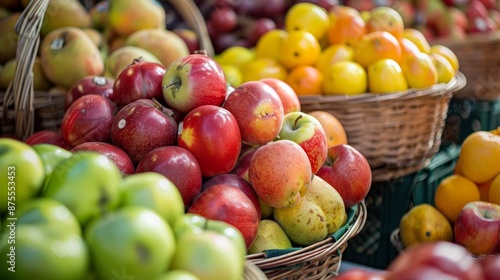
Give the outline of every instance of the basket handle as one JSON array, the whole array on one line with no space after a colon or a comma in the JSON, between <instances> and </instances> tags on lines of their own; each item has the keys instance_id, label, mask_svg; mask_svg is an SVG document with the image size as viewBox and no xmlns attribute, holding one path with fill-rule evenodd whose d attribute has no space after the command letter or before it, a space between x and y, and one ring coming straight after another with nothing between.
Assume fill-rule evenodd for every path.
<instances>
[{"instance_id":1,"label":"basket handle","mask_svg":"<svg viewBox=\"0 0 500 280\"><path fill-rule=\"evenodd\" d=\"M199 9L192 0L170 0L170 2L179 13L189 26L194 29L198 36L201 48L206 51L209 56L214 57L214 48L211 41L204 18Z\"/></svg>"},{"instance_id":2,"label":"basket handle","mask_svg":"<svg viewBox=\"0 0 500 280\"><path fill-rule=\"evenodd\" d=\"M32 70L39 46L40 42L40 30L43 22L43 18L48 5L49 0L39 0L35 1L30 1L28 5L22 13L15 26L15 31L18 39L17 44L16 57L17 65L13 79L5 93L3 105L5 119L9 107L13 105L16 118L15 127L15 136L23 140L33 133L34 127L34 101L33 78L33 74Z\"/></svg>"}]
</instances>

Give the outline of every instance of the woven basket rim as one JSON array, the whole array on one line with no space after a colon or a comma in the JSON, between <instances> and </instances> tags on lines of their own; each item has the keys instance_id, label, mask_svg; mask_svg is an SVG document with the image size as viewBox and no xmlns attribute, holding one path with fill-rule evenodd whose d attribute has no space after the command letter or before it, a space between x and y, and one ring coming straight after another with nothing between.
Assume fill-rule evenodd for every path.
<instances>
[{"instance_id":1,"label":"woven basket rim","mask_svg":"<svg viewBox=\"0 0 500 280\"><path fill-rule=\"evenodd\" d=\"M466 45L490 44L498 44L500 41L500 30L492 30L494 31L478 33L470 34L464 39L452 39L448 38L436 39L430 40L429 42L431 46L436 45L444 45L448 47L458 47Z\"/></svg>"},{"instance_id":2,"label":"woven basket rim","mask_svg":"<svg viewBox=\"0 0 500 280\"><path fill-rule=\"evenodd\" d=\"M412 88L404 91L384 94L370 93L365 93L353 95L341 94L343 95L316 95L298 96L301 102L313 101L332 102L357 103L370 103L368 102L376 103L382 101L400 100L405 99L419 98L439 94L446 92L454 92L464 87L467 82L465 75L460 71L447 83L439 83L427 88L420 89Z\"/></svg>"},{"instance_id":3,"label":"woven basket rim","mask_svg":"<svg viewBox=\"0 0 500 280\"><path fill-rule=\"evenodd\" d=\"M347 244L347 241L359 233L366 223L367 213L365 202L363 200L358 206L357 212L355 214L354 221L343 235L336 241L334 241L332 235L323 240L314 244L307 246L295 251L275 257L267 258L266 257L264 252L247 255L247 260L253 263L263 270L276 268L280 267L293 266L304 264L306 262L313 261L325 258L330 254L340 249Z\"/></svg>"}]
</instances>

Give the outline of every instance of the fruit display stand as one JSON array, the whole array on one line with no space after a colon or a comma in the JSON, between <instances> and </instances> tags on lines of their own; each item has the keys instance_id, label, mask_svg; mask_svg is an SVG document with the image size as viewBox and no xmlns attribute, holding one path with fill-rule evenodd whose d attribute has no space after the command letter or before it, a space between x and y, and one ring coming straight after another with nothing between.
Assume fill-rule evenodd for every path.
<instances>
[{"instance_id":1,"label":"fruit display stand","mask_svg":"<svg viewBox=\"0 0 500 280\"><path fill-rule=\"evenodd\" d=\"M466 78L460 71L448 84L437 84L429 88L420 90L411 89L407 91L387 94L373 94L369 93L357 95L330 95L300 96L301 107L305 113L317 110L327 111L336 116L345 128L350 145L360 151L367 159L372 169L374 182L381 182L402 177L424 168L439 149L441 142L441 137L447 114L449 102L455 92L463 88L467 82Z\"/></svg>"},{"instance_id":2,"label":"fruit display stand","mask_svg":"<svg viewBox=\"0 0 500 280\"><path fill-rule=\"evenodd\" d=\"M365 224L367 216L366 204L363 202L348 209L348 219L345 225L336 232L322 241L316 243L305 247L294 247L289 249L269 250L265 252L247 255L247 260L260 268L266 275L270 279L328 279L333 276L337 275L341 262L343 253L347 246L347 242L361 231Z\"/></svg>"}]
</instances>

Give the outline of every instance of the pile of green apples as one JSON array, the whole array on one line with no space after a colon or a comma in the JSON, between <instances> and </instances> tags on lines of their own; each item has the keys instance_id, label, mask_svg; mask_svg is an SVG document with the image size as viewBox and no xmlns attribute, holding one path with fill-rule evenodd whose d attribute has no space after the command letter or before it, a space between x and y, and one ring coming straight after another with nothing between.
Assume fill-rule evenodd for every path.
<instances>
[{"instance_id":1,"label":"pile of green apples","mask_svg":"<svg viewBox=\"0 0 500 280\"><path fill-rule=\"evenodd\" d=\"M0 194L1 233L0 240L0 279L94 280L101 279L242 279L244 273L246 246L242 234L234 227L224 222L207 219L198 215L185 213L182 197L175 185L162 174L150 172L122 176L116 165L105 156L95 152L84 151L72 152L51 144L38 144L31 146L21 141L9 138L0 138L0 184L3 190Z\"/></svg>"}]
</instances>

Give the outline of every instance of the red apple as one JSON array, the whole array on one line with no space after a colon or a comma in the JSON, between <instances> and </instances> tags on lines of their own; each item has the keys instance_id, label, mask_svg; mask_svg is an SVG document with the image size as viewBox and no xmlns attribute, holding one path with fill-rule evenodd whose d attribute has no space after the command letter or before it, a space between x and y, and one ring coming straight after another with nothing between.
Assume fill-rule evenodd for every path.
<instances>
[{"instance_id":1,"label":"red apple","mask_svg":"<svg viewBox=\"0 0 500 280\"><path fill-rule=\"evenodd\" d=\"M319 121L311 115L301 112L292 112L285 115L283 125L277 137L280 140L288 139L300 145L304 150L308 156L313 174L316 174L326 161L328 149L328 142L325 130Z\"/></svg>"},{"instance_id":2,"label":"red apple","mask_svg":"<svg viewBox=\"0 0 500 280\"><path fill-rule=\"evenodd\" d=\"M367 160L358 150L347 144L334 145L328 149L328 156L325 163L316 174L335 188L339 193L343 199L346 208L349 208L361 202L365 198L369 191L372 183L372 174L371 169Z\"/></svg>"},{"instance_id":3,"label":"red apple","mask_svg":"<svg viewBox=\"0 0 500 280\"><path fill-rule=\"evenodd\" d=\"M147 172L156 172L165 176L173 182L181 194L186 209L189 207L195 196L200 193L202 184L202 176L200 166L193 154L186 149L178 146L164 146L155 149L144 155L144 156L138 164L136 169L136 173Z\"/></svg>"},{"instance_id":4,"label":"red apple","mask_svg":"<svg viewBox=\"0 0 500 280\"><path fill-rule=\"evenodd\" d=\"M221 174L230 172L234 167L238 159L241 148L241 136L237 121L229 111L221 107L212 105L203 105L194 109L187 114L180 125L180 133L178 139L178 146L185 148L193 154L200 165L203 177L211 177Z\"/></svg>"},{"instance_id":5,"label":"red apple","mask_svg":"<svg viewBox=\"0 0 500 280\"><path fill-rule=\"evenodd\" d=\"M171 63L166 70L162 80L163 95L168 106L180 112L187 113L197 107L204 105L212 105L221 106L225 99L227 86L224 72L217 62L207 55L203 54L190 54Z\"/></svg>"},{"instance_id":6,"label":"red apple","mask_svg":"<svg viewBox=\"0 0 500 280\"><path fill-rule=\"evenodd\" d=\"M237 27L238 23L238 15L234 10L229 7L216 7L209 13L208 20L217 33L228 33L233 31Z\"/></svg>"},{"instance_id":7,"label":"red apple","mask_svg":"<svg viewBox=\"0 0 500 280\"><path fill-rule=\"evenodd\" d=\"M249 182L248 175L248 171L250 163L251 160L253 155L258 148L260 146L252 146L252 147L243 153L241 153L239 158L235 166L231 172L229 173L234 174L239 176L248 182Z\"/></svg>"},{"instance_id":8,"label":"red apple","mask_svg":"<svg viewBox=\"0 0 500 280\"><path fill-rule=\"evenodd\" d=\"M387 268L389 272L387 280L411 279L417 280L440 279L475 280L482 279L482 270L480 265L470 254L464 247L454 243L443 241L437 241L437 242L416 244L406 249L404 253L398 255Z\"/></svg>"},{"instance_id":9,"label":"red apple","mask_svg":"<svg viewBox=\"0 0 500 280\"><path fill-rule=\"evenodd\" d=\"M264 78L260 80L260 81L265 83L273 88L279 96L282 103L285 115L291 112L297 111L301 111L301 106L300 101L296 93L290 85L283 81L276 78Z\"/></svg>"},{"instance_id":10,"label":"red apple","mask_svg":"<svg viewBox=\"0 0 500 280\"><path fill-rule=\"evenodd\" d=\"M113 99L113 91L114 79L109 77L97 76L86 76L73 85L69 90L66 95L64 105L66 111L72 103L83 95L92 94L100 95L107 98L111 100Z\"/></svg>"},{"instance_id":11,"label":"red apple","mask_svg":"<svg viewBox=\"0 0 500 280\"><path fill-rule=\"evenodd\" d=\"M340 273L339 275L333 278L330 279L333 280L385 280L388 273L387 272L382 270L378 271L365 269L361 268L352 268L350 269Z\"/></svg>"},{"instance_id":12,"label":"red apple","mask_svg":"<svg viewBox=\"0 0 500 280\"><path fill-rule=\"evenodd\" d=\"M500 252L500 205L482 201L473 201L465 205L462 209L454 225L454 232L455 242L463 246L471 253L476 255L495 254Z\"/></svg>"},{"instance_id":13,"label":"red apple","mask_svg":"<svg viewBox=\"0 0 500 280\"><path fill-rule=\"evenodd\" d=\"M141 58L133 60L131 64L120 72L116 78L113 88L113 95L111 99L113 101L120 107L122 107L134 101L141 99L155 99L162 102L163 96L161 85L162 80L166 70L164 66L158 63L145 61Z\"/></svg>"},{"instance_id":14,"label":"red apple","mask_svg":"<svg viewBox=\"0 0 500 280\"><path fill-rule=\"evenodd\" d=\"M250 199L254 205L257 211L260 220L261 214L260 216L261 209L259 200L257 195L253 189L248 182L239 176L235 174L231 174L225 173L226 174L221 174L213 177L203 183L202 185L201 192L212 186L220 184L227 184L235 187L243 191Z\"/></svg>"},{"instance_id":15,"label":"red apple","mask_svg":"<svg viewBox=\"0 0 500 280\"><path fill-rule=\"evenodd\" d=\"M27 144L32 146L36 144L44 143L56 145L67 150L71 150L71 146L68 145L65 140L62 134L59 132L48 130L40 130L42 131L35 132L24 141Z\"/></svg>"},{"instance_id":16,"label":"red apple","mask_svg":"<svg viewBox=\"0 0 500 280\"><path fill-rule=\"evenodd\" d=\"M118 147L112 144L103 142L86 142L72 148L70 152L83 151L94 151L104 155L114 162L117 166L121 172L122 176L130 175L134 173L135 168L129 156L125 151Z\"/></svg>"},{"instance_id":17,"label":"red apple","mask_svg":"<svg viewBox=\"0 0 500 280\"><path fill-rule=\"evenodd\" d=\"M223 108L227 109L237 120L241 133L242 142L249 145L262 145L274 140L278 134L283 123L284 113L283 106L279 96L273 88L265 83L258 81L251 81L244 83L237 87L228 95L226 100L223 105Z\"/></svg>"},{"instance_id":18,"label":"red apple","mask_svg":"<svg viewBox=\"0 0 500 280\"><path fill-rule=\"evenodd\" d=\"M256 236L259 222L259 216L252 202L243 191L228 184L217 184L208 188L197 196L186 212L191 213L198 214L208 219L223 221L237 228L243 234L247 248L251 246Z\"/></svg>"},{"instance_id":19,"label":"red apple","mask_svg":"<svg viewBox=\"0 0 500 280\"><path fill-rule=\"evenodd\" d=\"M483 257L479 259L483 272L484 280L496 280L500 274L500 255L496 254L498 255L488 255Z\"/></svg>"},{"instance_id":20,"label":"red apple","mask_svg":"<svg viewBox=\"0 0 500 280\"><path fill-rule=\"evenodd\" d=\"M126 151L134 163L137 164L145 154L154 149L163 146L175 145L177 137L177 130L178 126L172 116L172 112L157 102L150 99L139 99L123 107L114 117L111 128L111 142Z\"/></svg>"},{"instance_id":21,"label":"red apple","mask_svg":"<svg viewBox=\"0 0 500 280\"><path fill-rule=\"evenodd\" d=\"M85 142L108 142L110 138L110 134L113 117L116 107L109 99L99 95L85 95L76 100L68 109L65 113L61 123L61 128L62 134L66 142L72 147L74 147Z\"/></svg>"},{"instance_id":22,"label":"red apple","mask_svg":"<svg viewBox=\"0 0 500 280\"><path fill-rule=\"evenodd\" d=\"M171 30L176 34L185 42L190 54L194 54L195 52L196 51L200 49L200 43L197 35L195 31L191 29L185 28L178 28Z\"/></svg>"},{"instance_id":23,"label":"red apple","mask_svg":"<svg viewBox=\"0 0 500 280\"><path fill-rule=\"evenodd\" d=\"M302 196L306 194L312 179L311 165L307 155L303 149L295 142L288 140L279 140L281 141L270 142L258 148L253 155L249 166L248 175L250 184L262 201L276 208L291 207L297 204Z\"/></svg>"}]
</instances>

